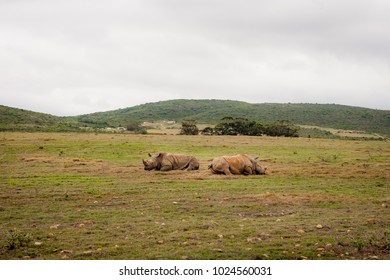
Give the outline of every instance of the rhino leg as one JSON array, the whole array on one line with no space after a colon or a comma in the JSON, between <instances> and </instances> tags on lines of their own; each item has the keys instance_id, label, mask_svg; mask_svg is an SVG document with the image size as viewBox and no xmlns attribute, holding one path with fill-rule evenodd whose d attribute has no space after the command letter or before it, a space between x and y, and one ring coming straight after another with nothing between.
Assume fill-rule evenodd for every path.
<instances>
[{"instance_id":1,"label":"rhino leg","mask_svg":"<svg viewBox=\"0 0 390 280\"><path fill-rule=\"evenodd\" d=\"M223 174L228 175L232 175L232 172L231 172L229 164L226 162L224 162L224 163L220 165L220 170L221 170Z\"/></svg>"},{"instance_id":2,"label":"rhino leg","mask_svg":"<svg viewBox=\"0 0 390 280\"><path fill-rule=\"evenodd\" d=\"M245 175L249 175L253 174L253 171L251 167L250 166L246 166L243 171L242 174Z\"/></svg>"},{"instance_id":3,"label":"rhino leg","mask_svg":"<svg viewBox=\"0 0 390 280\"><path fill-rule=\"evenodd\" d=\"M163 165L162 167L161 165L160 171L171 171L172 170L172 166L168 165Z\"/></svg>"},{"instance_id":4,"label":"rhino leg","mask_svg":"<svg viewBox=\"0 0 390 280\"><path fill-rule=\"evenodd\" d=\"M189 164L187 170L188 171L194 170L198 170L199 168L199 163L195 158L193 159L189 162Z\"/></svg>"},{"instance_id":5,"label":"rhino leg","mask_svg":"<svg viewBox=\"0 0 390 280\"><path fill-rule=\"evenodd\" d=\"M223 170L223 173L226 175L232 175L232 173L229 168L227 168Z\"/></svg>"},{"instance_id":6,"label":"rhino leg","mask_svg":"<svg viewBox=\"0 0 390 280\"><path fill-rule=\"evenodd\" d=\"M214 174L220 174L231 175L232 173L230 171L229 166L227 162L213 162L209 167Z\"/></svg>"}]
</instances>

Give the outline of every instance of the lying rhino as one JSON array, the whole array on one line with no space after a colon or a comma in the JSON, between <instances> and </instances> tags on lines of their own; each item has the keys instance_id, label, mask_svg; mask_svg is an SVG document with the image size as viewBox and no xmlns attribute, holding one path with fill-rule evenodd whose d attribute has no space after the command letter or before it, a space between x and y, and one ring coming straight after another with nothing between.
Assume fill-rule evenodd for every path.
<instances>
[{"instance_id":1,"label":"lying rhino","mask_svg":"<svg viewBox=\"0 0 390 280\"><path fill-rule=\"evenodd\" d=\"M164 153L160 152L152 156L149 152L149 160L143 160L144 170L152 170L154 169L163 171L178 170L182 170L187 169L187 171L194 170L199 170L199 162L195 157L186 155L176 154Z\"/></svg>"},{"instance_id":2,"label":"lying rhino","mask_svg":"<svg viewBox=\"0 0 390 280\"><path fill-rule=\"evenodd\" d=\"M237 175L241 174L245 175L258 174L265 174L267 168L262 166L255 160L258 158L253 158L249 156L244 154L232 156L225 156L214 158L208 168L215 174L221 174L230 175L232 174Z\"/></svg>"}]
</instances>

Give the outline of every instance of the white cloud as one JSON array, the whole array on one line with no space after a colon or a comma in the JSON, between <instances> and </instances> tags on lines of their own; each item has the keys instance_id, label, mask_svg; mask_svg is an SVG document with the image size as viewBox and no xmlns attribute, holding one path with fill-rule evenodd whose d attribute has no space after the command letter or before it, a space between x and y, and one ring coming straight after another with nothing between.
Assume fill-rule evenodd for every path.
<instances>
[{"instance_id":1,"label":"white cloud","mask_svg":"<svg viewBox=\"0 0 390 280\"><path fill-rule=\"evenodd\" d=\"M37 0L33 1L0 1L0 104L18 107L60 115L71 115L110 110L132 106L142 103L179 98L197 98L236 99L254 103L263 102L297 102L336 103L384 109L390 109L389 91L390 61L390 38L387 34L390 27L390 4L384 0L364 1L311 1L307 0L291 1L182 1L174 0L160 1L152 0L126 1L122 0L76 1L57 1Z\"/></svg>"}]
</instances>

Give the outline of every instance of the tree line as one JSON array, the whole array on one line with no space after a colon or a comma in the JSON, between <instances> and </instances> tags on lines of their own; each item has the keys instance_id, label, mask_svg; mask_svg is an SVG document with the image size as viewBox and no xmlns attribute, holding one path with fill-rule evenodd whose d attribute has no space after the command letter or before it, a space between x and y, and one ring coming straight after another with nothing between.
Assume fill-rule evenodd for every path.
<instances>
[{"instance_id":1,"label":"tree line","mask_svg":"<svg viewBox=\"0 0 390 280\"><path fill-rule=\"evenodd\" d=\"M196 124L196 120L186 120L182 122L181 134L186 135L196 135L200 133L204 135L239 135L260 136L262 135L275 136L298 137L298 132L299 128L295 126L286 120L281 120L274 123L268 124L264 124L243 118L224 117L214 128L210 127L207 127L202 130L199 130Z\"/></svg>"}]
</instances>

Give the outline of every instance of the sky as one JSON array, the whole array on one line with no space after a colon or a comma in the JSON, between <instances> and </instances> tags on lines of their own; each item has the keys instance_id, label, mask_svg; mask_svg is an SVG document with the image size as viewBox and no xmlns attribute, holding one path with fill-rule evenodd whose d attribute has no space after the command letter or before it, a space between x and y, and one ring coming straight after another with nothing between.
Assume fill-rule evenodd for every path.
<instances>
[{"instance_id":1,"label":"sky","mask_svg":"<svg viewBox=\"0 0 390 280\"><path fill-rule=\"evenodd\" d=\"M390 110L390 0L157 0L0 0L0 104L60 116L70 116L119 109L146 103L175 99L221 99L237 100L253 103L330 103Z\"/></svg>"}]
</instances>

